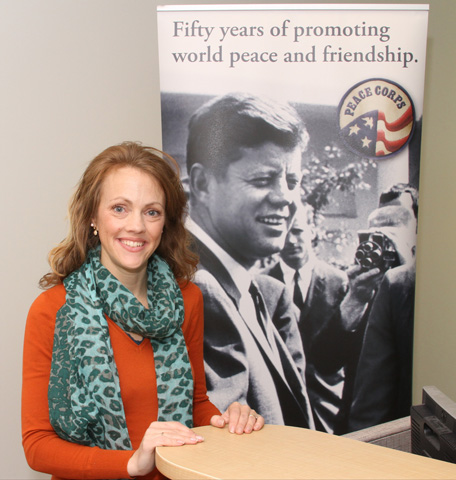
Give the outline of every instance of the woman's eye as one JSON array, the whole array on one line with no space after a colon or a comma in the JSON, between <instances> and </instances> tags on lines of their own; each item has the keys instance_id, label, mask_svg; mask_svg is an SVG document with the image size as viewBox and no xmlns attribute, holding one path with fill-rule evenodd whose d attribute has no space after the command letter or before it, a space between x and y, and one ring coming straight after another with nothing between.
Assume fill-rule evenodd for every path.
<instances>
[{"instance_id":1,"label":"woman's eye","mask_svg":"<svg viewBox=\"0 0 456 480\"><path fill-rule=\"evenodd\" d=\"M159 214L159 212L155 210L149 210L148 212L147 210L147 215L152 217L160 215Z\"/></svg>"},{"instance_id":2,"label":"woman's eye","mask_svg":"<svg viewBox=\"0 0 456 480\"><path fill-rule=\"evenodd\" d=\"M114 212L119 213L123 213L125 211L124 207L117 205L113 207Z\"/></svg>"}]
</instances>

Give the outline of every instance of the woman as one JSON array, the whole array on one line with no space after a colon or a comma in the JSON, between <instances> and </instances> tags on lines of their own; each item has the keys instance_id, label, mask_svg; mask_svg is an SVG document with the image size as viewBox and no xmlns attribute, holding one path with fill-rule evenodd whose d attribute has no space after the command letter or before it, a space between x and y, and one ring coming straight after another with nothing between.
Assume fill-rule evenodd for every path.
<instances>
[{"instance_id":1,"label":"woman","mask_svg":"<svg viewBox=\"0 0 456 480\"><path fill-rule=\"evenodd\" d=\"M262 428L264 420L247 406L234 403L222 415L207 397L203 365L203 309L201 292L191 281L198 260L187 246L188 236L183 223L186 206L186 198L178 176L169 162L173 160L157 150L134 143L124 143L105 150L90 163L79 184L69 208L70 234L49 255L51 270L39 283L46 291L35 300L28 315L24 346L22 411L23 443L28 462L33 469L53 474L53 479L112 479L138 477L150 479L160 476L155 467L155 448L162 445L173 446L198 443L204 440L190 429L194 425L228 426L232 433L247 433Z\"/></svg>"}]
</instances>

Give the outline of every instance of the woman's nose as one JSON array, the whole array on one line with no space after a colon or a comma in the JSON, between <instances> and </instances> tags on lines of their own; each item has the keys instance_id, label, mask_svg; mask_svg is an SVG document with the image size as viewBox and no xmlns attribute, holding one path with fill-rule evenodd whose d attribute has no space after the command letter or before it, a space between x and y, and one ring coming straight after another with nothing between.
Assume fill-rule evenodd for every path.
<instances>
[{"instance_id":1,"label":"woman's nose","mask_svg":"<svg viewBox=\"0 0 456 480\"><path fill-rule=\"evenodd\" d=\"M128 231L136 232L140 232L144 231L144 221L143 216L141 212L131 212L128 216L127 223L126 227Z\"/></svg>"}]
</instances>

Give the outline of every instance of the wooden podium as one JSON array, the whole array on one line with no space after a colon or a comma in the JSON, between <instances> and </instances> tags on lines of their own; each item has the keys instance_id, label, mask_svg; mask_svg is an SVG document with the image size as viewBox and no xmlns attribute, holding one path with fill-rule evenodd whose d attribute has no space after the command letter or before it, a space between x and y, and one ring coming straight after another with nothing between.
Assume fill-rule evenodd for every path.
<instances>
[{"instance_id":1,"label":"wooden podium","mask_svg":"<svg viewBox=\"0 0 456 480\"><path fill-rule=\"evenodd\" d=\"M456 479L456 464L436 460L358 441L302 428L272 425L266 425L261 431L242 435L230 434L227 428L221 429L209 426L193 428L195 432L204 437L205 441L199 444L179 447L158 447L156 451L156 465L163 474L173 480L208 479L238 480L243 479L267 480L318 479L421 479Z\"/></svg>"}]
</instances>

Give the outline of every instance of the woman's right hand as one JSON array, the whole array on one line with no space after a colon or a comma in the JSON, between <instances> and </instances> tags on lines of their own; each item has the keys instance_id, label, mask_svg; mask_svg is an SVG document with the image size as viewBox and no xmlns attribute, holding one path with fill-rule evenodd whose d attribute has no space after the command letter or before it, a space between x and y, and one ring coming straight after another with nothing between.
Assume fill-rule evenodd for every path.
<instances>
[{"instance_id":1,"label":"woman's right hand","mask_svg":"<svg viewBox=\"0 0 456 480\"><path fill-rule=\"evenodd\" d=\"M133 477L146 475L152 471L155 465L155 449L159 446L180 446L186 444L196 444L204 441L204 438L196 434L189 428L178 422L160 422L156 421L151 423L144 435L140 445L130 459L127 465L128 474Z\"/></svg>"}]
</instances>

